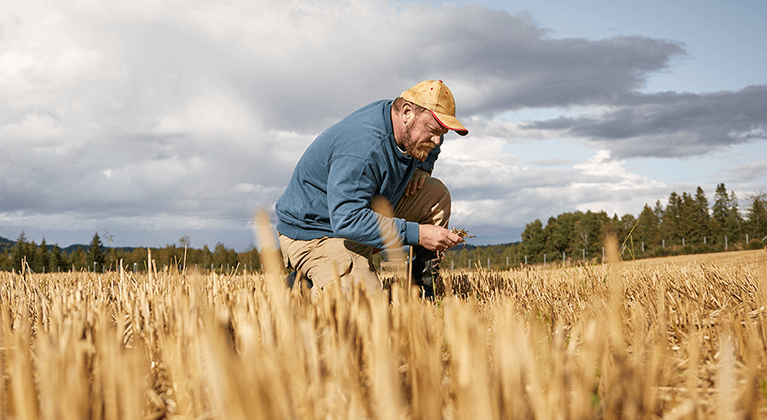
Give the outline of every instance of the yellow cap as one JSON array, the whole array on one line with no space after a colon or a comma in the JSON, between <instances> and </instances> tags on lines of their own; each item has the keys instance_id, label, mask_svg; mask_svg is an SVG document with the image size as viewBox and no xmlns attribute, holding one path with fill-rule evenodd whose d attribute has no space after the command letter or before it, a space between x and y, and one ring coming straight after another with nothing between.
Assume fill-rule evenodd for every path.
<instances>
[{"instance_id":1,"label":"yellow cap","mask_svg":"<svg viewBox=\"0 0 767 420\"><path fill-rule=\"evenodd\" d=\"M464 136L468 134L468 130L459 122L455 116L455 102L452 93L442 81L429 80L418 83L410 89L402 93L401 97L430 111L437 121L444 127L454 131L460 135Z\"/></svg>"}]
</instances>

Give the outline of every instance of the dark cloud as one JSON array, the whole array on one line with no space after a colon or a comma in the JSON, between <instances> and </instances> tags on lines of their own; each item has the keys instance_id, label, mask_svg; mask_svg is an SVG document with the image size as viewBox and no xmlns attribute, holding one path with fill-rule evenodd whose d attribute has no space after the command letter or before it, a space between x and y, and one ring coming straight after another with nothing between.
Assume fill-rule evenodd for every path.
<instances>
[{"instance_id":1,"label":"dark cloud","mask_svg":"<svg viewBox=\"0 0 767 420\"><path fill-rule=\"evenodd\" d=\"M644 86L648 75L666 68L673 57L685 54L683 44L666 40L637 37L616 37L600 40L549 38L547 29L540 27L526 12L516 15L472 5L459 8L447 5L439 8L418 5L382 20L379 16L363 16L360 22L370 36L362 37L370 52L360 57L358 48L348 48L348 34L333 31L294 46L296 56L307 58L292 65L315 70L286 78L251 79L246 90L252 98L259 98L270 105L261 111L269 115L268 120L279 128L294 127L305 124L316 129L318 123L341 117L364 101L391 97L424 78L443 78L455 92L460 114L490 116L510 110L534 107L564 107L576 105L611 103L620 97ZM331 61L317 56L315 48L333 52ZM305 118L297 122L296 113Z\"/></svg>"},{"instance_id":2,"label":"dark cloud","mask_svg":"<svg viewBox=\"0 0 767 420\"><path fill-rule=\"evenodd\" d=\"M591 115L574 118L562 117L550 120L522 124L522 128L559 131L561 136L570 136L584 138L614 152L617 157L661 157L668 158L701 155L720 148L767 138L767 86L748 86L736 92L722 92L698 94L669 92L654 94L627 94L615 101L613 110L599 115Z\"/></svg>"},{"instance_id":3,"label":"dark cloud","mask_svg":"<svg viewBox=\"0 0 767 420\"><path fill-rule=\"evenodd\" d=\"M475 5L460 7L427 3L404 4L373 0L138 2L52 2L31 0L9 4L9 12L0 14L4 47L0 60L0 225L91 232L107 226L127 238L155 237L146 232L172 232L171 242L184 233L222 231L247 231L253 210L271 207L283 189L300 154L317 134L358 107L377 99L392 98L422 79L443 78L457 97L459 118L470 121L472 134L463 153L441 158L437 171L444 171L456 202L457 221L474 226L520 226L544 213L570 210L586 200L593 203L603 196L618 202L655 194L656 184L632 177L606 158L592 164L612 167L611 173L581 167L562 156L528 165L502 153L502 144L529 139L569 136L583 139L612 156L687 156L765 137L765 86L754 86L740 91L705 94L664 93L651 95L637 94L652 74L667 69L672 59L686 54L684 43L646 37L615 37L599 40L557 38L527 13L512 14ZM489 119L512 110L578 107L599 108L599 114L517 124Z\"/></svg>"}]
</instances>

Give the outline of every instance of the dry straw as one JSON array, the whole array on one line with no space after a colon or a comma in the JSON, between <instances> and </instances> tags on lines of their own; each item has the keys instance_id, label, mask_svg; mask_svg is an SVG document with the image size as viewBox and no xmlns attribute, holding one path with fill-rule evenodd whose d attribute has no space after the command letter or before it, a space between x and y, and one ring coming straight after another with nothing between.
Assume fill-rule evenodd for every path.
<instances>
[{"instance_id":1,"label":"dry straw","mask_svg":"<svg viewBox=\"0 0 767 420\"><path fill-rule=\"evenodd\" d=\"M444 273L449 292L435 300L394 299L355 288L350 295L331 287L316 299L285 288L276 250L261 242L273 258L266 273L240 275L187 273L153 268L149 274L118 273L0 274L0 417L11 419L491 419L765 419L767 313L765 307L764 250L756 262L705 262L644 267L611 259L608 265ZM392 282L391 296L410 296L399 282ZM271 232L265 217L261 218L262 236Z\"/></svg>"}]
</instances>

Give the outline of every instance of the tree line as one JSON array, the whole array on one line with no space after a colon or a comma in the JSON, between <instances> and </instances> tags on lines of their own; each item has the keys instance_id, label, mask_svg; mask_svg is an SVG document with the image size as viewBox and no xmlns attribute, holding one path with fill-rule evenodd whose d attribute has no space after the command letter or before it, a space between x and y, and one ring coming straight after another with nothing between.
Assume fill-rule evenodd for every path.
<instances>
[{"instance_id":1,"label":"tree line","mask_svg":"<svg viewBox=\"0 0 767 420\"><path fill-rule=\"evenodd\" d=\"M527 264L587 262L602 261L604 237L609 233L615 234L620 242L623 259L634 259L700 253L763 248L767 239L767 193L762 192L747 196L747 208L742 212L735 192L728 192L723 183L717 185L713 204L711 206L703 189L699 186L694 194L671 192L665 207L659 199L652 208L647 203L637 217L629 213L620 217L616 214L611 217L604 211L568 212L549 218L545 226L539 218L525 225L521 242L501 246L481 247L471 250L465 249L452 249L443 265L458 267L476 266L495 268Z\"/></svg>"},{"instance_id":2,"label":"tree line","mask_svg":"<svg viewBox=\"0 0 767 420\"><path fill-rule=\"evenodd\" d=\"M14 245L0 254L0 270L20 272L23 267L36 273L76 271L92 271L101 272L118 270L121 263L124 270L146 272L149 267L149 254L158 270L179 269L225 272L236 272L241 273L246 270L260 270L261 262L259 251L252 245L248 250L239 253L218 243L211 252L207 245L200 249L188 248L188 237L181 238L178 246L174 244L161 248L124 248L104 247L97 232L86 250L81 245L69 254L57 245L49 246L44 238L39 245L28 241L23 231Z\"/></svg>"},{"instance_id":3,"label":"tree line","mask_svg":"<svg viewBox=\"0 0 767 420\"><path fill-rule=\"evenodd\" d=\"M652 208L647 203L637 217L631 214L609 216L605 211L568 212L549 218L545 226L539 218L526 224L520 243L473 247L459 246L447 252L441 268L504 268L546 263L601 262L604 239L608 233L617 235L624 258L645 258L721 251L764 248L767 237L767 193L762 192L747 196L747 207L741 211L735 192L728 192L723 183L717 185L712 206L700 186L694 194L671 192L665 207L659 199ZM43 239L40 245L27 241L23 232L13 246L0 253L0 269L20 271L24 263L35 273L79 270L100 271L115 270L121 262L126 270L147 271L149 251L158 269L181 266L186 262L187 269L229 271L259 270L261 266L260 254L254 245L244 252L239 253L218 243L211 252L206 244L202 249L188 248L188 237L181 238L178 246L174 244L161 248L105 248L96 233L86 251L81 247L68 254L57 246L48 246ZM378 265L385 257L382 252L373 261Z\"/></svg>"}]
</instances>

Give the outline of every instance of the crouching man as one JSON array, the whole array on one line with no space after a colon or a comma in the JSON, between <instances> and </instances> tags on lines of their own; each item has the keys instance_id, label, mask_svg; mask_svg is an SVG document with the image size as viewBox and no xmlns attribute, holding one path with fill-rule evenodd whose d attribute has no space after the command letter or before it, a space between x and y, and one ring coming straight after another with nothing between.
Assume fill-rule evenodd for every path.
<instances>
[{"instance_id":1,"label":"crouching man","mask_svg":"<svg viewBox=\"0 0 767 420\"><path fill-rule=\"evenodd\" d=\"M312 295L316 296L335 279L340 278L342 290L349 291L355 282L359 282L369 291L382 291L382 284L371 262L373 252L392 245L383 240L380 231L381 223L390 225L403 245L414 245L416 260L411 265L414 281L423 288L426 295L432 294L430 281L432 262L438 253L464 241L448 229L451 201L449 191L442 182L430 176L445 134L450 130L465 136L469 131L455 118L455 103L452 93L442 81L429 80L419 83L395 99L377 101L357 110L319 135L310 145L299 160L286 190L276 203L277 223L280 245L286 265L303 274L312 284ZM384 196L394 207L394 217L384 217L371 209L371 202L375 196Z\"/></svg>"}]
</instances>

